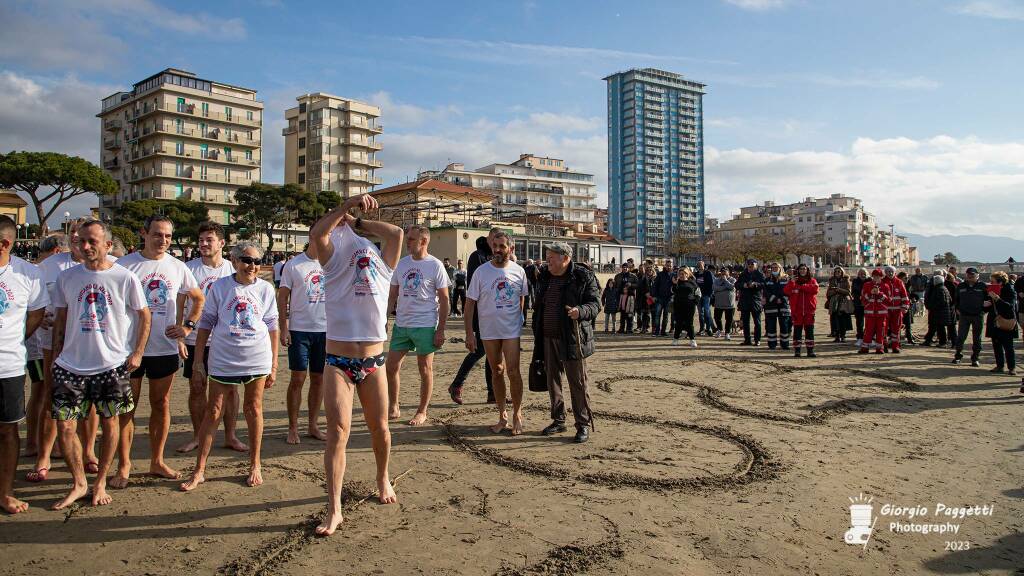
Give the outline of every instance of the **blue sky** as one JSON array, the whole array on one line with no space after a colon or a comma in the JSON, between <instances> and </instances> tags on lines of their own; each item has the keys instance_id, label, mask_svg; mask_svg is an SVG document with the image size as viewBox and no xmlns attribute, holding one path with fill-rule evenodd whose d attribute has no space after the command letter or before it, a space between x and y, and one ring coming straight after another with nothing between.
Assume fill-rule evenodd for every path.
<instances>
[{"instance_id":1,"label":"blue sky","mask_svg":"<svg viewBox=\"0 0 1024 576\"><path fill-rule=\"evenodd\" d=\"M705 122L707 207L712 216L726 217L740 206L771 199L780 202L840 192L861 196L881 220L907 232L1000 234L1023 239L1024 137L1019 127L1024 49L1024 0L972 0L821 2L813 0L711 0L687 2L375 2L340 9L338 2L158 2L154 0L36 1L0 0L0 20L8 23L0 40L0 149L50 149L99 159L99 127L95 115L101 98L170 65L190 70L202 77L257 89L265 104L264 181L282 180L284 111L300 93L321 90L382 105L384 181L388 184L414 177L416 171L458 160L472 167L515 159L520 152L554 155L596 175L602 194L606 189L605 74L634 67L656 66L707 83Z\"/></svg>"}]
</instances>

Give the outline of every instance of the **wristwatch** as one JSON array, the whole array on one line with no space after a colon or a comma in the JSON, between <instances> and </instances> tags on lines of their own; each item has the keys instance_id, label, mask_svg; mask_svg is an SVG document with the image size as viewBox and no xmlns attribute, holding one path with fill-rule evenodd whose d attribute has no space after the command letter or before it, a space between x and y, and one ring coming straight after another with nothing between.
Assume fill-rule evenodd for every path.
<instances>
[{"instance_id":1,"label":"wristwatch","mask_svg":"<svg viewBox=\"0 0 1024 576\"><path fill-rule=\"evenodd\" d=\"M189 329L194 331L196 326L196 323L190 320L186 320L183 324L183 326Z\"/></svg>"}]
</instances>

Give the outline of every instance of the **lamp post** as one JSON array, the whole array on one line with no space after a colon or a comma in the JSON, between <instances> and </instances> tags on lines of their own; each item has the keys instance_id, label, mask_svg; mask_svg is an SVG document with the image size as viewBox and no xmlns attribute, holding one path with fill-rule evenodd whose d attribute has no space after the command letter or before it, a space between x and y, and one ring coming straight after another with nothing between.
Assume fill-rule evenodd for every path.
<instances>
[{"instance_id":1,"label":"lamp post","mask_svg":"<svg viewBox=\"0 0 1024 576\"><path fill-rule=\"evenodd\" d=\"M16 241L20 241L21 238L20 235L23 225L21 224L17 224L16 227L17 230L16 235ZM26 231L27 233L27 228Z\"/></svg>"},{"instance_id":2,"label":"lamp post","mask_svg":"<svg viewBox=\"0 0 1024 576\"><path fill-rule=\"evenodd\" d=\"M65 235L68 235L69 226L70 212L66 211L65 211L63 215L64 217L64 229Z\"/></svg>"}]
</instances>

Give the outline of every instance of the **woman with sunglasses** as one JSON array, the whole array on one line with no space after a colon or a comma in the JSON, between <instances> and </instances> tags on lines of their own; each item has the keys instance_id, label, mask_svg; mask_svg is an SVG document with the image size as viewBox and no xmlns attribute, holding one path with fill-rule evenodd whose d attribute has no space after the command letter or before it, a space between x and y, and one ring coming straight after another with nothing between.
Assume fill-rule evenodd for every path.
<instances>
[{"instance_id":1,"label":"woman with sunglasses","mask_svg":"<svg viewBox=\"0 0 1024 576\"><path fill-rule=\"evenodd\" d=\"M205 481L205 469L215 434L222 416L225 396L233 389L244 388L243 408L249 434L250 472L247 483L251 488L262 484L260 457L263 427L262 392L274 384L278 365L278 315L274 286L258 277L263 251L258 244L243 240L233 247L230 254L235 273L218 280L210 287L199 325L193 371L205 378L204 355L208 344L210 352L208 362L209 398L198 438L199 448L195 470L189 480L181 484L182 491L191 491Z\"/></svg>"}]
</instances>

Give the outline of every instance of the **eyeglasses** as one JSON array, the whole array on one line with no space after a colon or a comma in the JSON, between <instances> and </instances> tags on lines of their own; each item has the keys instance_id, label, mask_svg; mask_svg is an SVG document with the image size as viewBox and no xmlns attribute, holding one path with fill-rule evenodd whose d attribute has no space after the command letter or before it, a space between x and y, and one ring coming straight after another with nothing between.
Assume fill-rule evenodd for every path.
<instances>
[{"instance_id":1,"label":"eyeglasses","mask_svg":"<svg viewBox=\"0 0 1024 576\"><path fill-rule=\"evenodd\" d=\"M240 262L246 265L252 265L256 266L260 264L260 259L256 257L252 257L243 255L237 258Z\"/></svg>"}]
</instances>

